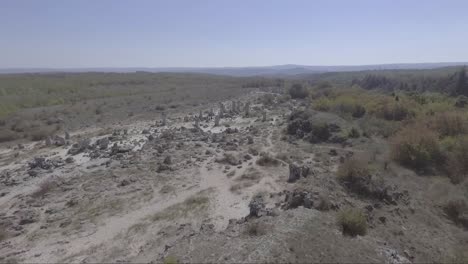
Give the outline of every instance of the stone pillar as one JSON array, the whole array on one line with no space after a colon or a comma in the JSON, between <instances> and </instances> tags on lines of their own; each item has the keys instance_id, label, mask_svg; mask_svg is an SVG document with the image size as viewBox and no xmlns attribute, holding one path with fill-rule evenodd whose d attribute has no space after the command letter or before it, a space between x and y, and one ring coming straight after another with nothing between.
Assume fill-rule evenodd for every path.
<instances>
[{"instance_id":1,"label":"stone pillar","mask_svg":"<svg viewBox=\"0 0 468 264\"><path fill-rule=\"evenodd\" d=\"M162 124L161 122L162 126L166 126L167 122L167 113L166 112L162 112Z\"/></svg>"},{"instance_id":2,"label":"stone pillar","mask_svg":"<svg viewBox=\"0 0 468 264\"><path fill-rule=\"evenodd\" d=\"M248 101L245 105L244 112L245 110L245 117L249 117L250 115L250 104Z\"/></svg>"},{"instance_id":3,"label":"stone pillar","mask_svg":"<svg viewBox=\"0 0 468 264\"><path fill-rule=\"evenodd\" d=\"M223 103L221 101L219 104L220 109L219 114L221 118L224 116L225 108Z\"/></svg>"},{"instance_id":4,"label":"stone pillar","mask_svg":"<svg viewBox=\"0 0 468 264\"><path fill-rule=\"evenodd\" d=\"M219 126L220 119L220 117L221 119L220 114L219 114L215 116L215 122L214 126Z\"/></svg>"}]
</instances>

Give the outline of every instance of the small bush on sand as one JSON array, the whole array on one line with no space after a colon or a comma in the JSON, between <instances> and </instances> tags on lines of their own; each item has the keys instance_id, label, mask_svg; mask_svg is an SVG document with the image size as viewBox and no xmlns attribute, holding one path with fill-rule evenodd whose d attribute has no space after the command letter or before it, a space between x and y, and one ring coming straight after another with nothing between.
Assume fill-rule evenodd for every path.
<instances>
[{"instance_id":1,"label":"small bush on sand","mask_svg":"<svg viewBox=\"0 0 468 264\"><path fill-rule=\"evenodd\" d=\"M404 128L395 135L392 141L392 156L394 160L403 165L418 170L425 170L435 164L443 164L443 160L438 142L438 135L423 125L411 125Z\"/></svg>"},{"instance_id":2,"label":"small bush on sand","mask_svg":"<svg viewBox=\"0 0 468 264\"><path fill-rule=\"evenodd\" d=\"M345 209L338 213L337 219L339 224L342 229L343 235L346 235L354 237L358 235L362 236L366 234L367 230L367 224L366 217L362 210L350 208L349 209Z\"/></svg>"}]
</instances>

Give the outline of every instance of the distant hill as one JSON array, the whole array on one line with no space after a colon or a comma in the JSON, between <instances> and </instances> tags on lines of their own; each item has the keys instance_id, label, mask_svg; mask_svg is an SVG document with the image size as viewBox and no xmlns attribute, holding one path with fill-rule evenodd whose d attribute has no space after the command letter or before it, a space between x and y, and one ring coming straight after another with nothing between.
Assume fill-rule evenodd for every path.
<instances>
[{"instance_id":1,"label":"distant hill","mask_svg":"<svg viewBox=\"0 0 468 264\"><path fill-rule=\"evenodd\" d=\"M11 73L39 73L62 72L136 72L140 71L149 72L173 72L200 73L235 76L289 76L332 72L350 72L355 71L378 70L403 69L431 69L451 66L464 65L468 64L468 62L445 62L443 63L419 63L397 64L364 65L350 66L318 66L296 65L292 64L272 66L248 67L208 67L204 68L188 67L147 68L141 67L115 68L27 68L6 68L0 69L0 73L4 74Z\"/></svg>"}]
</instances>

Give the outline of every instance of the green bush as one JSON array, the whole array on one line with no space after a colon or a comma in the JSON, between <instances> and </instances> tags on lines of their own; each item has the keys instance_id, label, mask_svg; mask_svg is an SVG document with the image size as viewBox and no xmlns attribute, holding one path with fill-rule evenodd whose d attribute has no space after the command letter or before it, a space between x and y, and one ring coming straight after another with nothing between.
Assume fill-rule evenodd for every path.
<instances>
[{"instance_id":1,"label":"green bush","mask_svg":"<svg viewBox=\"0 0 468 264\"><path fill-rule=\"evenodd\" d=\"M367 222L366 217L362 210L350 208L342 211L338 213L338 224L341 226L343 235L346 235L354 237L358 235L362 236L366 234L367 230Z\"/></svg>"},{"instance_id":2,"label":"green bush","mask_svg":"<svg viewBox=\"0 0 468 264\"><path fill-rule=\"evenodd\" d=\"M443 164L443 160L442 153L439 147L438 135L423 125L414 124L406 127L399 131L392 139L392 156L394 160L403 165L418 170L425 170L436 164Z\"/></svg>"},{"instance_id":3,"label":"green bush","mask_svg":"<svg viewBox=\"0 0 468 264\"><path fill-rule=\"evenodd\" d=\"M463 136L461 137L449 137L443 140L441 144L443 147L444 152L446 161L446 169L450 178L453 183L459 183L468 177L468 136Z\"/></svg>"},{"instance_id":4,"label":"green bush","mask_svg":"<svg viewBox=\"0 0 468 264\"><path fill-rule=\"evenodd\" d=\"M315 124L311 125L311 130L309 136L309 141L312 143L326 142L331 136L330 126L326 123L318 123L320 124Z\"/></svg>"},{"instance_id":5,"label":"green bush","mask_svg":"<svg viewBox=\"0 0 468 264\"><path fill-rule=\"evenodd\" d=\"M296 99L303 99L307 97L309 93L308 94L308 90L301 84L296 84L293 84L289 90L289 95L290 93L291 98Z\"/></svg>"}]
</instances>

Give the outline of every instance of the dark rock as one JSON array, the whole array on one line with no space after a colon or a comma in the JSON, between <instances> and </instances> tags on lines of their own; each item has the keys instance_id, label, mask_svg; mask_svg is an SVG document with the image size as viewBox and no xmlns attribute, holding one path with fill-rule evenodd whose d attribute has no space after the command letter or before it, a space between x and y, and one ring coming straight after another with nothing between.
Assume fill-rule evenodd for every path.
<instances>
[{"instance_id":1,"label":"dark rock","mask_svg":"<svg viewBox=\"0 0 468 264\"><path fill-rule=\"evenodd\" d=\"M103 138L96 141L96 146L99 147L100 150L104 150L108 148L109 142L110 144L109 138L105 137L107 138Z\"/></svg>"},{"instance_id":2,"label":"dark rock","mask_svg":"<svg viewBox=\"0 0 468 264\"><path fill-rule=\"evenodd\" d=\"M68 150L68 154L72 155L76 155L83 152L89 148L90 146L90 141L89 139L86 139L82 140L78 143L73 144L72 147Z\"/></svg>"},{"instance_id":3,"label":"dark rock","mask_svg":"<svg viewBox=\"0 0 468 264\"><path fill-rule=\"evenodd\" d=\"M75 161L73 157L67 157L65 160L65 162L69 164L74 162Z\"/></svg>"}]
</instances>

